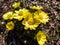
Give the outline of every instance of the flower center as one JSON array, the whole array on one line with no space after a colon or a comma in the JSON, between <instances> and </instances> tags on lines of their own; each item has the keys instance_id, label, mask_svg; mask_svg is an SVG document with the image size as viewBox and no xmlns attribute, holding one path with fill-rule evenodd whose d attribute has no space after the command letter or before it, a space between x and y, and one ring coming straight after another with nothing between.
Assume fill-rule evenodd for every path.
<instances>
[{"instance_id":1,"label":"flower center","mask_svg":"<svg viewBox=\"0 0 60 45\"><path fill-rule=\"evenodd\" d=\"M34 23L34 22L33 18L29 18L31 19L28 19L28 24L33 25Z\"/></svg>"}]
</instances>

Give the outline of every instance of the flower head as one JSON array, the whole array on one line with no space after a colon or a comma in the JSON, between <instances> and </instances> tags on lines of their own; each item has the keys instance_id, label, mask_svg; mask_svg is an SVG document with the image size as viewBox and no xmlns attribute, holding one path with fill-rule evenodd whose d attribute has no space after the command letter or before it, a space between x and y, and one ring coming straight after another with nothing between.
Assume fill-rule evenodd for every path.
<instances>
[{"instance_id":1,"label":"flower head","mask_svg":"<svg viewBox=\"0 0 60 45\"><path fill-rule=\"evenodd\" d=\"M11 6L16 9L17 8L20 6L20 2L16 2Z\"/></svg>"},{"instance_id":2,"label":"flower head","mask_svg":"<svg viewBox=\"0 0 60 45\"><path fill-rule=\"evenodd\" d=\"M43 31L39 31L36 36L37 41L39 45L44 45L47 40L46 41L46 36L44 32Z\"/></svg>"},{"instance_id":3,"label":"flower head","mask_svg":"<svg viewBox=\"0 0 60 45\"><path fill-rule=\"evenodd\" d=\"M8 19L12 20L14 17L13 12L8 12L4 14L3 17L4 20L8 20Z\"/></svg>"},{"instance_id":4,"label":"flower head","mask_svg":"<svg viewBox=\"0 0 60 45\"><path fill-rule=\"evenodd\" d=\"M30 6L31 9L40 10L43 8L39 6Z\"/></svg>"},{"instance_id":5,"label":"flower head","mask_svg":"<svg viewBox=\"0 0 60 45\"><path fill-rule=\"evenodd\" d=\"M19 21L26 17L27 14L28 16L29 11L26 9L21 9L17 11L15 11L14 18L14 19L18 19Z\"/></svg>"},{"instance_id":6,"label":"flower head","mask_svg":"<svg viewBox=\"0 0 60 45\"><path fill-rule=\"evenodd\" d=\"M26 26L23 28L27 29L31 29L30 30L34 29L34 31L39 24L38 21L35 20L31 13L23 20L22 24Z\"/></svg>"},{"instance_id":7,"label":"flower head","mask_svg":"<svg viewBox=\"0 0 60 45\"><path fill-rule=\"evenodd\" d=\"M48 23L49 17L44 11L36 11L34 14L34 18L40 21L40 23L46 24L47 21Z\"/></svg>"},{"instance_id":8,"label":"flower head","mask_svg":"<svg viewBox=\"0 0 60 45\"><path fill-rule=\"evenodd\" d=\"M7 29L10 30L14 29L14 23L11 21L7 23L6 26Z\"/></svg>"}]
</instances>

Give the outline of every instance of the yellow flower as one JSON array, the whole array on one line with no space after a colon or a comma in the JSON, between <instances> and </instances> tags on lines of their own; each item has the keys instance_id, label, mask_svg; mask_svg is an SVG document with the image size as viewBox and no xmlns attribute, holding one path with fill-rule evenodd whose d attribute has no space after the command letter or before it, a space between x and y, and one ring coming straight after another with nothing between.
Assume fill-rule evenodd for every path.
<instances>
[{"instance_id":1,"label":"yellow flower","mask_svg":"<svg viewBox=\"0 0 60 45\"><path fill-rule=\"evenodd\" d=\"M35 6L30 6L31 9L41 10L42 8L43 7Z\"/></svg>"},{"instance_id":2,"label":"yellow flower","mask_svg":"<svg viewBox=\"0 0 60 45\"><path fill-rule=\"evenodd\" d=\"M28 16L29 11L26 9L21 9L17 11L15 11L14 18L14 19L18 19L19 21L26 17L27 14Z\"/></svg>"},{"instance_id":3,"label":"yellow flower","mask_svg":"<svg viewBox=\"0 0 60 45\"><path fill-rule=\"evenodd\" d=\"M16 9L17 8L20 6L20 2L16 2L11 6Z\"/></svg>"},{"instance_id":4,"label":"yellow flower","mask_svg":"<svg viewBox=\"0 0 60 45\"><path fill-rule=\"evenodd\" d=\"M39 45L44 45L47 40L46 39L46 35L43 31L39 31L36 36L37 41Z\"/></svg>"},{"instance_id":5,"label":"yellow flower","mask_svg":"<svg viewBox=\"0 0 60 45\"><path fill-rule=\"evenodd\" d=\"M3 17L4 20L8 20L8 19L12 20L14 16L13 13L14 12L8 12L4 14Z\"/></svg>"},{"instance_id":6,"label":"yellow flower","mask_svg":"<svg viewBox=\"0 0 60 45\"><path fill-rule=\"evenodd\" d=\"M23 18L23 16L18 16L20 15L15 13L14 15L14 19L18 19L20 22Z\"/></svg>"},{"instance_id":7,"label":"yellow flower","mask_svg":"<svg viewBox=\"0 0 60 45\"><path fill-rule=\"evenodd\" d=\"M46 24L47 21L48 23L49 17L44 11L36 11L34 14L34 18L40 21L40 23Z\"/></svg>"},{"instance_id":8,"label":"yellow flower","mask_svg":"<svg viewBox=\"0 0 60 45\"><path fill-rule=\"evenodd\" d=\"M39 24L38 21L37 21L33 18L32 14L30 14L25 18L24 19L22 23L25 27L24 27L26 30L29 29L31 30L34 29L34 31Z\"/></svg>"},{"instance_id":9,"label":"yellow flower","mask_svg":"<svg viewBox=\"0 0 60 45\"><path fill-rule=\"evenodd\" d=\"M14 23L11 21L7 23L6 26L7 29L10 30L14 29Z\"/></svg>"}]
</instances>

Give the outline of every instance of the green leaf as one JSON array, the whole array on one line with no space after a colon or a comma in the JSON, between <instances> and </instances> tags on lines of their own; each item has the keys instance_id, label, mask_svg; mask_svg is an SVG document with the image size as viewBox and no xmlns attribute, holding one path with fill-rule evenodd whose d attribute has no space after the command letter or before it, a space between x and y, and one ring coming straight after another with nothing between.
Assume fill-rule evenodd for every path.
<instances>
[{"instance_id":1,"label":"green leaf","mask_svg":"<svg viewBox=\"0 0 60 45\"><path fill-rule=\"evenodd\" d=\"M48 37L47 36L47 40L57 40L57 38L56 38L52 37L54 38Z\"/></svg>"},{"instance_id":2,"label":"green leaf","mask_svg":"<svg viewBox=\"0 0 60 45\"><path fill-rule=\"evenodd\" d=\"M58 8L59 9L60 9L60 5L56 7Z\"/></svg>"}]
</instances>

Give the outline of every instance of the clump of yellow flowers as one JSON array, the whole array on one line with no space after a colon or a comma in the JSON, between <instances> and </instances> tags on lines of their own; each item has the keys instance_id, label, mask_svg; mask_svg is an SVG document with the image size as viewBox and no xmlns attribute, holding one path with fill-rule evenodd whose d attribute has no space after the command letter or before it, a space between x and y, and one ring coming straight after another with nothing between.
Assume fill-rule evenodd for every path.
<instances>
[{"instance_id":1,"label":"clump of yellow flowers","mask_svg":"<svg viewBox=\"0 0 60 45\"><path fill-rule=\"evenodd\" d=\"M9 31L14 29L14 25L15 27L13 20L17 22L14 23L18 22L16 21L17 19L20 23L21 21L23 26L24 24L24 29L27 30L36 30L36 29L39 25L39 24L43 23L41 24L45 24L49 21L49 17L48 14L41 10L43 9L43 8L39 6L30 6L31 11L32 10L36 10L33 12L32 13L29 9L25 8L19 8L19 9L14 11L10 11L6 13L3 15L3 19L7 21L8 20L11 22L7 22L6 27ZM44 45L44 44L46 41L46 35L43 31L39 31L36 36L37 41L39 45ZM16 8L20 7L21 3L20 5L20 2L16 2L11 6L15 9L18 9ZM18 26L19 26L19 25L18 24Z\"/></svg>"},{"instance_id":2,"label":"clump of yellow flowers","mask_svg":"<svg viewBox=\"0 0 60 45\"><path fill-rule=\"evenodd\" d=\"M22 25L26 26L24 28L24 29L29 30L27 29L33 30L31 29L36 30L36 28L40 25L38 24L44 23L42 24L46 24L47 21L48 23L49 18L48 14L41 10L42 9L44 8L37 6L31 6L30 8L37 11L32 12L29 11L29 9L23 8L19 8L19 10L15 10L14 12L12 11L8 12L3 15L3 19L6 20L10 20L17 19L15 20L21 21L23 18ZM15 2L12 6L13 8L17 8L20 7L20 2Z\"/></svg>"},{"instance_id":3,"label":"clump of yellow flowers","mask_svg":"<svg viewBox=\"0 0 60 45\"><path fill-rule=\"evenodd\" d=\"M36 38L39 45L44 45L47 40L46 39L46 34L42 31L38 31L37 35L36 33Z\"/></svg>"},{"instance_id":4,"label":"clump of yellow flowers","mask_svg":"<svg viewBox=\"0 0 60 45\"><path fill-rule=\"evenodd\" d=\"M32 29L34 30L37 29L35 28L39 26L38 25L42 23L45 24L46 24L47 21L48 23L49 17L45 12L41 10L42 11L37 11L28 15L28 17L27 17L24 19L22 24L25 25L25 29L31 28L29 29L32 30ZM29 15L32 15L32 17L30 16Z\"/></svg>"}]
</instances>

